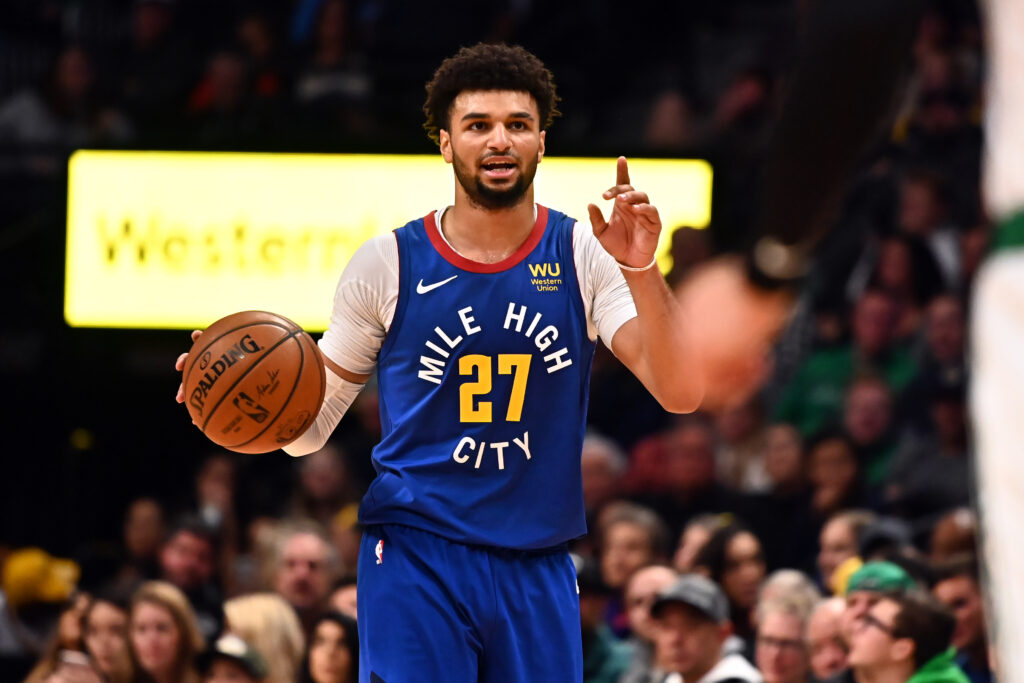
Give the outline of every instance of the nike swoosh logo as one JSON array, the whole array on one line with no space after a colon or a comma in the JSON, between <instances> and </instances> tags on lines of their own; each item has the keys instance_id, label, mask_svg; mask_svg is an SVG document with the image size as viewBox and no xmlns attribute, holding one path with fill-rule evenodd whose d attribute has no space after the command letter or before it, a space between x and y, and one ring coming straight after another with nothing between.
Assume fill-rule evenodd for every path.
<instances>
[{"instance_id":1,"label":"nike swoosh logo","mask_svg":"<svg viewBox=\"0 0 1024 683\"><path fill-rule=\"evenodd\" d=\"M445 284L457 278L459 275L453 275L447 279L427 285L424 285L422 278L417 285L416 290L418 294L424 294L444 285Z\"/></svg>"}]
</instances>

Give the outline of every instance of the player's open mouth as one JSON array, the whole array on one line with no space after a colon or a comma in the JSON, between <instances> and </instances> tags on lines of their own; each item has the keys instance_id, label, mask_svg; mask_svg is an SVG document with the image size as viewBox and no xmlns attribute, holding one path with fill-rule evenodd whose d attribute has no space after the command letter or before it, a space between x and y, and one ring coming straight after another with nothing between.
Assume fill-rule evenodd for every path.
<instances>
[{"instance_id":1,"label":"player's open mouth","mask_svg":"<svg viewBox=\"0 0 1024 683\"><path fill-rule=\"evenodd\" d=\"M492 178L506 178L511 176L517 169L517 165L514 161L500 160L493 160L482 163L481 167L485 175Z\"/></svg>"}]
</instances>

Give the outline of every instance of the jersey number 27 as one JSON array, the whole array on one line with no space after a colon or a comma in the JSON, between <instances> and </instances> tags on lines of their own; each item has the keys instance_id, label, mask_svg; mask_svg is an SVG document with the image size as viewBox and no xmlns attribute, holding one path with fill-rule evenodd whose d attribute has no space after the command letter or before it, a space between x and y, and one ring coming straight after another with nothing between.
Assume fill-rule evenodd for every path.
<instances>
[{"instance_id":1,"label":"jersey number 27","mask_svg":"<svg viewBox=\"0 0 1024 683\"><path fill-rule=\"evenodd\" d=\"M491 393L492 387L493 357L479 354L469 354L459 358L459 375L474 376L474 380L464 382L460 387L460 421L464 423L492 423L492 401L476 400ZM497 359L498 373L502 375L513 375L513 383L506 414L506 422L518 422L521 418L531 357L531 354L498 354Z\"/></svg>"}]
</instances>

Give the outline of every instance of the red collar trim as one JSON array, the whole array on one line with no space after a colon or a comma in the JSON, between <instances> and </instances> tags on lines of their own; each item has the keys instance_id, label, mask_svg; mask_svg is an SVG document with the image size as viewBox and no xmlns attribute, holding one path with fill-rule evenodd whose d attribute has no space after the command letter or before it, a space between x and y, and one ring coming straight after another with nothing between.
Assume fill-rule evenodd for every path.
<instances>
[{"instance_id":1,"label":"red collar trim","mask_svg":"<svg viewBox=\"0 0 1024 683\"><path fill-rule=\"evenodd\" d=\"M427 235L435 249L443 258L456 267L470 272L483 273L495 273L507 270L524 260L540 242L548 221L548 208L538 204L536 221L527 238L510 256L500 262L488 264L476 262L466 258L452 249L442 236L435 219L435 211L424 217L424 224Z\"/></svg>"}]
</instances>

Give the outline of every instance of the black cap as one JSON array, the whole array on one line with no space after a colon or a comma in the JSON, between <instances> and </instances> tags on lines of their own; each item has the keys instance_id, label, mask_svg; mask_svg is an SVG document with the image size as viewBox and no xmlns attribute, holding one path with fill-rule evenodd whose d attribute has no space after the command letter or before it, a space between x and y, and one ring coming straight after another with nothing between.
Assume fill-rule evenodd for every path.
<instances>
[{"instance_id":1,"label":"black cap","mask_svg":"<svg viewBox=\"0 0 1024 683\"><path fill-rule=\"evenodd\" d=\"M729 609L727 599L717 584L703 576L696 574L688 574L681 577L668 587L660 592L651 607L651 615L656 618L660 616L666 606L672 604L683 604L693 608L717 624L729 620Z\"/></svg>"}]
</instances>

